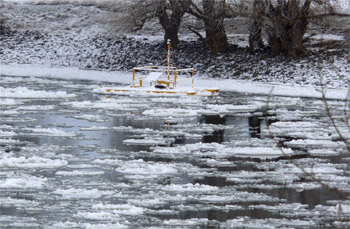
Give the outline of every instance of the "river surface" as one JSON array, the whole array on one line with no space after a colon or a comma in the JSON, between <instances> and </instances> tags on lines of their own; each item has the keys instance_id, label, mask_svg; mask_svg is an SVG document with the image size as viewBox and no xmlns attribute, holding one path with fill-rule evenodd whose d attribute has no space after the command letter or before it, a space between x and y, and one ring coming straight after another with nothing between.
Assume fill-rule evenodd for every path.
<instances>
[{"instance_id":1,"label":"river surface","mask_svg":"<svg viewBox=\"0 0 350 229\"><path fill-rule=\"evenodd\" d=\"M282 97L273 97L222 92L214 96L156 96L141 94L107 96L93 93L94 88L115 85L85 81L46 79L33 77L11 77L1 76L0 83L0 228L246 228L301 228L320 227L329 228L349 226L350 202L341 199L350 192L349 157L345 145L340 139L328 116L324 102L317 99ZM348 125L341 120L346 116L344 102L332 100L327 102L335 122L345 138L350 137Z\"/></svg>"}]
</instances>

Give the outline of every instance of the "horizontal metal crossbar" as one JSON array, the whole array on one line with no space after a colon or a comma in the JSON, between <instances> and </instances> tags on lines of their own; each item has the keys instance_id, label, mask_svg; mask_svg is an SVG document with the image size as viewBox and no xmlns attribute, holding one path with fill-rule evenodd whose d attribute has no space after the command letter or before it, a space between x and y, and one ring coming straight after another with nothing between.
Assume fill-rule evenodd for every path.
<instances>
[{"instance_id":1,"label":"horizontal metal crossbar","mask_svg":"<svg viewBox=\"0 0 350 229\"><path fill-rule=\"evenodd\" d=\"M136 70L151 71L164 71L169 72L167 71L173 72L177 71L178 72L190 71L194 71L194 68L190 68L178 69L175 67L170 67L170 69L167 68L169 67L163 66L146 66L142 67L136 67L132 69Z\"/></svg>"}]
</instances>

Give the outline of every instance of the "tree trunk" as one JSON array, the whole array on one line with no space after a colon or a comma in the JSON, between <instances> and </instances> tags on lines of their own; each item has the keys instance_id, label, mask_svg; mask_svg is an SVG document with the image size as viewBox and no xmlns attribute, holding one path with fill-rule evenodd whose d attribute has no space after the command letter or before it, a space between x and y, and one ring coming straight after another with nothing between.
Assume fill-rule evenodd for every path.
<instances>
[{"instance_id":1,"label":"tree trunk","mask_svg":"<svg viewBox=\"0 0 350 229\"><path fill-rule=\"evenodd\" d=\"M225 7L224 2L217 3L213 0L202 0L203 9L204 15L204 22L206 34L206 43L208 48L210 52L214 54L218 53L222 53L228 51L230 47L227 38L224 25L224 13Z\"/></svg>"},{"instance_id":2,"label":"tree trunk","mask_svg":"<svg viewBox=\"0 0 350 229\"><path fill-rule=\"evenodd\" d=\"M171 41L171 45L174 47L176 47L180 42L178 35L178 27L169 28L165 28L163 27L165 32L164 39L164 43L166 44L169 39Z\"/></svg>"},{"instance_id":3,"label":"tree trunk","mask_svg":"<svg viewBox=\"0 0 350 229\"><path fill-rule=\"evenodd\" d=\"M260 24L260 23L255 20L254 20L251 25L249 33L249 51L252 52L257 49L263 49L264 47L264 45L262 37L262 28Z\"/></svg>"},{"instance_id":4,"label":"tree trunk","mask_svg":"<svg viewBox=\"0 0 350 229\"><path fill-rule=\"evenodd\" d=\"M312 0L305 0L302 4L302 0L280 0L275 4L271 1L267 3L262 3L266 5L258 10L261 12L257 13L267 20L263 26L267 35L267 39L273 53L277 55L282 53L290 57L294 58L298 56L306 54L306 50L303 43L303 37L307 29L308 21L307 15L308 17Z\"/></svg>"},{"instance_id":5,"label":"tree trunk","mask_svg":"<svg viewBox=\"0 0 350 229\"><path fill-rule=\"evenodd\" d=\"M159 0L157 9L156 14L159 20L159 21L163 28L165 33L164 38L164 44L167 44L168 39L170 39L172 46L175 47L179 44L180 40L179 41L178 33L182 18L185 12L184 11L180 2L179 1L181 0L169 0L169 4L167 4L166 0ZM172 12L169 16L167 10L169 9Z\"/></svg>"},{"instance_id":6,"label":"tree trunk","mask_svg":"<svg viewBox=\"0 0 350 229\"><path fill-rule=\"evenodd\" d=\"M254 0L253 7L253 21L250 27L249 32L249 51L252 52L256 49L263 49L264 47L263 36L262 31L263 33L263 16L262 12L264 12L266 7L265 3L263 1L259 0Z\"/></svg>"}]
</instances>

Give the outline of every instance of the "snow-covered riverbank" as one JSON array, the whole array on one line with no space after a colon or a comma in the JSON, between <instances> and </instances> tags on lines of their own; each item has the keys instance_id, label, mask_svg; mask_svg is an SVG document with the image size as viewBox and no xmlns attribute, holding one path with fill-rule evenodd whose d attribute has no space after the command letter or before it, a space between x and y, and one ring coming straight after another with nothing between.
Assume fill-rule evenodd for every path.
<instances>
[{"instance_id":1,"label":"snow-covered riverbank","mask_svg":"<svg viewBox=\"0 0 350 229\"><path fill-rule=\"evenodd\" d=\"M113 71L109 72L105 71L87 70L69 67L61 68L27 65L0 65L0 75L11 76L22 76L48 78L79 80L88 80L115 83L126 85L130 85L132 82L132 74L127 72ZM214 79L199 77L195 78L195 85L199 87L216 87L223 91L254 94L265 95L274 95L296 97L321 98L323 97L322 92L322 87L316 87L311 85L307 86L277 84L253 82L230 79ZM334 99L345 100L347 97L348 89L332 88L326 88L325 90L327 99Z\"/></svg>"},{"instance_id":2,"label":"snow-covered riverbank","mask_svg":"<svg viewBox=\"0 0 350 229\"><path fill-rule=\"evenodd\" d=\"M166 50L162 45L162 31L155 28L150 32L143 35L127 34L123 35L117 34L115 28L118 22L111 19L116 16L110 11L92 4L88 6L67 4L49 5L18 4L14 6L8 3L0 10L7 18L6 23L12 30L5 29L0 41L0 64L26 64L49 67L70 67L106 71L119 71L128 72L137 65L147 65L151 63L155 65L166 65ZM179 67L194 67L200 77L209 78L243 80L249 82L272 83L295 85L319 85L323 83L331 87L347 87L350 72L348 36L343 35L325 34L321 31L316 35L308 35L307 47L309 51L309 56L288 62L283 56L272 56L267 51L254 54L250 54L246 48L247 44L247 34L228 34L232 45L231 52L216 56L210 54L203 43L188 34L181 34L179 38L183 40L178 49L172 51L172 65ZM332 44L332 49L325 50L318 48L320 43Z\"/></svg>"}]
</instances>

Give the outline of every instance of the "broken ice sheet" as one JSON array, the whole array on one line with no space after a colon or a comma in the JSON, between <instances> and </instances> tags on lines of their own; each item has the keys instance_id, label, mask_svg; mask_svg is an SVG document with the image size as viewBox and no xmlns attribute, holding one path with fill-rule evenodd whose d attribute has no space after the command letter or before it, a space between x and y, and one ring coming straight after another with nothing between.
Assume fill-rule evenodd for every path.
<instances>
[{"instance_id":1,"label":"broken ice sheet","mask_svg":"<svg viewBox=\"0 0 350 229\"><path fill-rule=\"evenodd\" d=\"M0 87L0 97L5 98L16 98L29 99L54 99L71 98L77 96L73 94L69 94L64 91L52 92L48 91L36 90L29 89L25 87L7 88Z\"/></svg>"},{"instance_id":2,"label":"broken ice sheet","mask_svg":"<svg viewBox=\"0 0 350 229\"><path fill-rule=\"evenodd\" d=\"M27 169L31 169L56 168L64 166L68 164L69 163L65 160L53 159L44 158L36 156L28 157L20 156L22 157L11 157L4 155L0 160L0 167L5 168L10 168Z\"/></svg>"},{"instance_id":3,"label":"broken ice sheet","mask_svg":"<svg viewBox=\"0 0 350 229\"><path fill-rule=\"evenodd\" d=\"M20 177L16 175L12 174L12 175L9 174L7 178L1 178L0 176L0 188L3 189L10 189L23 190L40 189L44 188L47 184L48 180L47 178L40 177L22 174Z\"/></svg>"},{"instance_id":4,"label":"broken ice sheet","mask_svg":"<svg viewBox=\"0 0 350 229\"><path fill-rule=\"evenodd\" d=\"M37 135L42 136L61 137L74 137L78 136L74 133L59 129L55 128L50 128L37 127L33 128L24 128L21 130L27 131L26 135L32 135L36 136Z\"/></svg>"}]
</instances>

